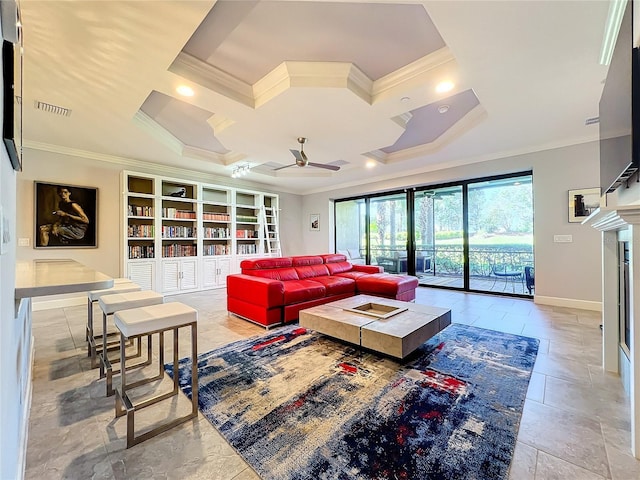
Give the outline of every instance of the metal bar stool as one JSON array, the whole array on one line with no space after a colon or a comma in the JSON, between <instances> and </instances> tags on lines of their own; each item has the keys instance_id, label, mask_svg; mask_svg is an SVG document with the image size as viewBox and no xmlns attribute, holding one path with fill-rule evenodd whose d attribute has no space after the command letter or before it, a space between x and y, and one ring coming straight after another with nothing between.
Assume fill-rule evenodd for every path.
<instances>
[{"instance_id":1,"label":"metal bar stool","mask_svg":"<svg viewBox=\"0 0 640 480\"><path fill-rule=\"evenodd\" d=\"M162 294L148 290L131 292L110 294L101 296L98 302L102 311L103 322L102 323L102 331L107 333L107 320L108 316L122 310L160 304L164 303L164 298ZM114 374L120 373L120 370L113 370L112 364L120 361L119 357L116 359L110 359L108 355L109 351L107 339L107 335L102 335L102 349L99 355L100 365L100 378L106 377L106 396L111 396L114 392L112 380ZM152 335L147 335L147 359L143 362L128 366L127 369L131 369L151 364L152 342ZM137 354L130 358L141 357L141 344L138 340Z\"/></svg>"},{"instance_id":2,"label":"metal bar stool","mask_svg":"<svg viewBox=\"0 0 640 480\"><path fill-rule=\"evenodd\" d=\"M87 354L91 359L91 368L95 368L99 366L97 358L97 352L100 347L96 345L102 339L102 335L107 332L97 335L94 333L93 310L93 306L102 296L117 293L122 293L136 291L140 291L141 287L137 284L127 279L115 279L113 288L89 291L87 299L88 310L87 317L86 338L87 342Z\"/></svg>"},{"instance_id":3,"label":"metal bar stool","mask_svg":"<svg viewBox=\"0 0 640 480\"><path fill-rule=\"evenodd\" d=\"M127 448L151 438L193 418L197 417L198 411L197 335L197 319L198 315L196 310L179 302L168 303L119 311L114 314L114 322L116 327L120 332L120 362L121 366L120 385L115 392L115 414L118 418L126 414L127 420ZM158 333L159 337L159 363L162 371L164 363L164 331L173 330L173 390L141 401L135 404L130 400L128 392L134 388L150 382L156 379L144 379L128 384L126 380L127 373L125 350L125 343L127 339ZM178 376L179 367L178 362L178 330L183 327L191 327L192 364L191 371L191 413L171 420L139 435L135 436L135 412L166 399L177 395L179 389Z\"/></svg>"}]
</instances>

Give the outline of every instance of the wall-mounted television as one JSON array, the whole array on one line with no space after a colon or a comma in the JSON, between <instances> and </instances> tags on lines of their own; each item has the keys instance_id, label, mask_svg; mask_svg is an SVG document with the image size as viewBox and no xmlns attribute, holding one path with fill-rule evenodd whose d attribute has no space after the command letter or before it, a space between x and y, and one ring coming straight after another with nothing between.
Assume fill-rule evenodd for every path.
<instances>
[{"instance_id":1,"label":"wall-mounted television","mask_svg":"<svg viewBox=\"0 0 640 480\"><path fill-rule=\"evenodd\" d=\"M640 55L638 49L633 47L633 13L634 1L628 0L609 68L599 106L600 144L600 184L602 194L613 192L633 175L640 167L640 111Z\"/></svg>"},{"instance_id":2,"label":"wall-mounted television","mask_svg":"<svg viewBox=\"0 0 640 480\"><path fill-rule=\"evenodd\" d=\"M22 94L21 90L22 84L22 58L21 45L19 41L15 44L3 39L2 50L3 92L3 123L2 134L4 143L13 168L19 172L22 168Z\"/></svg>"}]
</instances>

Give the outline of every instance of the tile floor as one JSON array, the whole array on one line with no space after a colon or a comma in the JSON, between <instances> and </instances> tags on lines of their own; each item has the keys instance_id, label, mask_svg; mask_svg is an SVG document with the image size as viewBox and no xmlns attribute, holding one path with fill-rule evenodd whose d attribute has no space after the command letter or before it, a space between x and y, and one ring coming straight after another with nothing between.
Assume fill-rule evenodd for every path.
<instances>
[{"instance_id":1,"label":"tile floor","mask_svg":"<svg viewBox=\"0 0 640 480\"><path fill-rule=\"evenodd\" d=\"M522 418L510 475L511 480L568 479L589 480L604 479L625 480L640 479L640 462L630 455L629 403L617 376L604 373L601 367L601 338L599 314L595 312L535 305L532 300L463 293L439 289L419 288L416 302L451 308L453 321L539 338L541 343ZM84 342L86 306L34 312L35 362L26 473L27 479L145 479L149 478L241 480L258 479L257 475L232 449L203 416L129 449L125 449L126 422L125 418L113 419L114 400L104 396L104 380L98 380L98 371L90 369ZM166 298L189 304L199 310L198 350L204 352L224 344L264 332L262 328L227 314L224 289ZM181 394L165 406L146 408L137 420L142 427L164 417L167 411L182 413L190 408L187 399ZM180 354L186 356L190 348L185 334Z\"/></svg>"}]
</instances>

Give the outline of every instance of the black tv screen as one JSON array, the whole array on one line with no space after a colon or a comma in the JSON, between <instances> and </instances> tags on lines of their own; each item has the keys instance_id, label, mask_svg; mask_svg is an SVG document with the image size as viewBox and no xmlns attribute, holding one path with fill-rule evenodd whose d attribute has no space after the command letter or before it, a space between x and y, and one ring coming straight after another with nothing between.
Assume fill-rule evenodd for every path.
<instances>
[{"instance_id":1,"label":"black tv screen","mask_svg":"<svg viewBox=\"0 0 640 480\"><path fill-rule=\"evenodd\" d=\"M20 44L14 44L8 41L4 40L2 45L3 97L3 140L10 160L14 169L20 171L22 167L22 107L21 103L22 69L22 60L20 48ZM15 101L20 99L20 104Z\"/></svg>"},{"instance_id":2,"label":"black tv screen","mask_svg":"<svg viewBox=\"0 0 640 480\"><path fill-rule=\"evenodd\" d=\"M640 135L640 128L634 129L634 114L637 120L640 92L638 70L638 49L633 47L632 23L633 19L633 2L629 0L624 14L599 105L600 145L600 184L602 193L612 193L626 180L638 170L638 149L634 147L634 136Z\"/></svg>"}]
</instances>

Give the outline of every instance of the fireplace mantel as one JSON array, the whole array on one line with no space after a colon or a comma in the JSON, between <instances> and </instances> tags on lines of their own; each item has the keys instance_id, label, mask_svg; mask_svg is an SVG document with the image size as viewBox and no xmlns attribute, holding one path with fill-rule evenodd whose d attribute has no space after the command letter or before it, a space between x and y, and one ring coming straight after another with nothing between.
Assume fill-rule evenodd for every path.
<instances>
[{"instance_id":1,"label":"fireplace mantel","mask_svg":"<svg viewBox=\"0 0 640 480\"><path fill-rule=\"evenodd\" d=\"M640 458L640 205L627 205L614 208L601 208L596 210L582 222L602 232L602 315L603 337L603 370L621 375L623 384L630 397L631 436L632 452L636 458ZM628 359L620 344L621 339L619 302L620 296L619 285L623 283L621 276L619 253L619 245L621 241L627 242L630 254L629 259L628 291L629 309L627 313L629 319L631 346Z\"/></svg>"},{"instance_id":2,"label":"fireplace mantel","mask_svg":"<svg viewBox=\"0 0 640 480\"><path fill-rule=\"evenodd\" d=\"M618 207L614 209L598 208L581 223L591 226L600 231L606 231L619 230L625 228L629 225L640 225L640 205L629 205Z\"/></svg>"}]
</instances>

